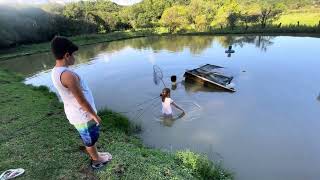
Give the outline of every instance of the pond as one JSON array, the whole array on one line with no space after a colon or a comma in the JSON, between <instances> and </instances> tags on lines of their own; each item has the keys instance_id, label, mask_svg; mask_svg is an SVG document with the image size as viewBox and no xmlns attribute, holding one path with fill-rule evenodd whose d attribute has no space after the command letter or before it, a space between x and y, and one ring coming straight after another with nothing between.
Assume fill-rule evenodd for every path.
<instances>
[{"instance_id":1,"label":"pond","mask_svg":"<svg viewBox=\"0 0 320 180\"><path fill-rule=\"evenodd\" d=\"M153 37L133 39L81 47L76 56L78 62L72 68L82 76L88 83L92 90L98 109L108 108L121 113L142 127L141 137L146 145L169 151L174 151L180 149L188 149L207 154L210 159L223 162L223 166L235 172L235 177L242 180L253 179L291 179L317 179L320 175L320 132L320 94L319 55L320 39L311 37L275 36L170 36L168 37ZM54 61L50 53L45 53L11 59L0 63L0 68L6 68L27 75L26 84L45 85L54 90L50 78L50 70L54 65ZM205 64L212 64L222 66L233 75L236 92L232 93L221 91L184 81L183 75L186 69L193 69ZM163 121L159 118L161 102L158 97L164 85L161 83L155 84L153 78L153 65L158 65L162 71L164 84L171 89L172 99L186 109L186 114L183 118L172 121ZM171 86L170 75L176 75L179 83L176 88ZM225 51L231 44L235 52L229 58Z\"/></svg>"}]
</instances>

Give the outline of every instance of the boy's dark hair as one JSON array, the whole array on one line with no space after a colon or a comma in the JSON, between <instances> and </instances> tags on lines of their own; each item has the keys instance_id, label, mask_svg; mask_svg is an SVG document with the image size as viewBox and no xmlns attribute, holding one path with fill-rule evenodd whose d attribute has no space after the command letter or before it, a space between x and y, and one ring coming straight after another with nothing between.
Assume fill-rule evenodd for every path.
<instances>
[{"instance_id":1,"label":"boy's dark hair","mask_svg":"<svg viewBox=\"0 0 320 180\"><path fill-rule=\"evenodd\" d=\"M71 54L78 50L78 46L73 43L68 39L66 37L60 36L56 36L52 39L51 44L51 50L53 54L56 59L63 59L63 56L67 53Z\"/></svg>"}]
</instances>

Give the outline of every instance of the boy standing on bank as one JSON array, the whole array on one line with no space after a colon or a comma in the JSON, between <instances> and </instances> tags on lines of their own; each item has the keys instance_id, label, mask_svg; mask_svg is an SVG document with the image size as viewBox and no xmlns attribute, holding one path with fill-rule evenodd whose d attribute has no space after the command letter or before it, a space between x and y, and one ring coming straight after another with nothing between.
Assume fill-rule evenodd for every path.
<instances>
[{"instance_id":1,"label":"boy standing on bank","mask_svg":"<svg viewBox=\"0 0 320 180\"><path fill-rule=\"evenodd\" d=\"M54 85L63 101L65 113L70 123L76 128L79 133L88 153L91 158L91 166L94 168L99 168L103 166L112 159L111 153L102 153L98 152L95 144L99 137L99 130L101 119L97 114L97 112L91 91L79 75L67 67L74 64L75 60L74 54L78 49L78 47L65 37L57 36L51 41L51 50L56 60L56 64L52 71L51 77Z\"/></svg>"}]
</instances>

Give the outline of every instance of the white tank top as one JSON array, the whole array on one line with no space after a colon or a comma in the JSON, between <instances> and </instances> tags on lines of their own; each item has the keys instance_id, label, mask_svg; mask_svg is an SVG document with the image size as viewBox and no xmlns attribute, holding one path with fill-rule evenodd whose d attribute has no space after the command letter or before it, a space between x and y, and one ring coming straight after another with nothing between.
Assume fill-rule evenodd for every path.
<instances>
[{"instance_id":1,"label":"white tank top","mask_svg":"<svg viewBox=\"0 0 320 180\"><path fill-rule=\"evenodd\" d=\"M78 77L80 82L80 86L84 96L95 112L97 112L92 94L90 90L83 80L81 79L79 75L68 68L66 67L53 67L51 77L54 85L58 92L63 102L64 106L65 113L67 117L67 118L71 124L78 124L85 123L91 120L91 118L89 118L89 114L85 111L82 108L74 96L69 89L62 85L61 80L61 74L66 71L68 71L74 74Z\"/></svg>"},{"instance_id":2,"label":"white tank top","mask_svg":"<svg viewBox=\"0 0 320 180\"><path fill-rule=\"evenodd\" d=\"M173 103L173 100L170 98L165 98L164 102L162 102L162 113L165 115L172 115L172 112L171 103Z\"/></svg>"}]
</instances>

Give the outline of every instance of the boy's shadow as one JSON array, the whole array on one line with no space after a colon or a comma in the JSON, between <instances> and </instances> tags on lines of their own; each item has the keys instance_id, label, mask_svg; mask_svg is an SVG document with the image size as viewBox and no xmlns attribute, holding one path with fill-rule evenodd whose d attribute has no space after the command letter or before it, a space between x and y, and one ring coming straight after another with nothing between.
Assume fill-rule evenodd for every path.
<instances>
[{"instance_id":1,"label":"boy's shadow","mask_svg":"<svg viewBox=\"0 0 320 180\"><path fill-rule=\"evenodd\" d=\"M185 113L181 113L179 116L175 117L163 117L162 125L163 123L163 125L168 127L172 127L172 126L176 120L180 119L185 116Z\"/></svg>"}]
</instances>

